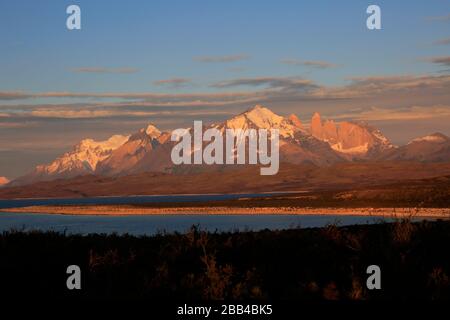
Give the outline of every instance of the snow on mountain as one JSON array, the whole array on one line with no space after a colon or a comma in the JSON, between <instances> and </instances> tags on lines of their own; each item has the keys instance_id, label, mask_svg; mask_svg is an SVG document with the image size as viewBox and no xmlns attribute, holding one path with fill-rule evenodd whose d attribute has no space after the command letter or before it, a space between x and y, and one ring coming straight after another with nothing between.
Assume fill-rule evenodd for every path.
<instances>
[{"instance_id":1,"label":"snow on mountain","mask_svg":"<svg viewBox=\"0 0 450 320\"><path fill-rule=\"evenodd\" d=\"M161 135L161 131L152 124L149 124L146 129L145 131L147 135L148 136L152 138L157 138Z\"/></svg>"},{"instance_id":2,"label":"snow on mountain","mask_svg":"<svg viewBox=\"0 0 450 320\"><path fill-rule=\"evenodd\" d=\"M212 124L208 128L218 128L223 134L226 129L278 129L280 134L280 161L296 164L308 163L321 166L346 161L352 161L357 159L388 160L450 161L450 145L449 138L441 134L434 134L415 139L405 146L398 148L393 146L380 131L363 123L345 122L335 122L331 120L322 121L319 112L313 115L310 128L306 130L297 116L293 115L286 117L276 114L264 106L256 106L223 122ZM31 173L13 181L8 185L19 185L33 182L74 177L79 175L92 174L108 176L136 174L143 172L182 172L191 168L178 168L172 163L170 155L175 142L171 141L171 132L161 132L155 125L151 124L130 136L113 136L105 141L83 140L71 150L47 165L40 165ZM203 170L196 165L194 171ZM191 132L193 128L187 128L185 132Z\"/></svg>"},{"instance_id":3,"label":"snow on mountain","mask_svg":"<svg viewBox=\"0 0 450 320\"><path fill-rule=\"evenodd\" d=\"M445 162L450 161L450 138L440 133L436 133L425 136L414 139L406 145L398 148L387 153L380 160L410 161L433 162Z\"/></svg>"},{"instance_id":4,"label":"snow on mountain","mask_svg":"<svg viewBox=\"0 0 450 320\"><path fill-rule=\"evenodd\" d=\"M304 163L313 163L317 165L323 165L343 161L343 158L335 153L328 144L312 136L302 127L301 122L296 115L291 115L287 118L276 114L269 109L260 105L256 106L228 120L221 124L212 125L220 130L227 129L278 129L280 140L280 157L281 161L297 164Z\"/></svg>"},{"instance_id":5,"label":"snow on mountain","mask_svg":"<svg viewBox=\"0 0 450 320\"><path fill-rule=\"evenodd\" d=\"M280 134L280 158L284 161L295 163L314 163L320 165L342 161L344 160L332 150L329 145L309 135L301 126L300 120L294 115L287 118L276 114L269 109L260 105L256 106L246 111L223 122L212 124L206 127L218 129L223 134L226 129L239 129L243 130L254 129L278 129ZM158 172L173 172L176 166L172 162L170 157L171 151L175 143L168 139L163 137L168 134L162 133L157 142L146 148L139 149L138 156L134 156L135 151L131 152L127 151L123 152L134 139L132 135L130 141L114 152L112 156L100 164L97 173L102 174L133 174L147 171ZM103 170L106 164L115 161L114 170ZM116 154L127 153L126 158L123 155L116 160ZM192 132L193 128L187 128L184 132ZM202 170L197 165L194 170ZM135 147L131 150L137 150Z\"/></svg>"},{"instance_id":6,"label":"snow on mountain","mask_svg":"<svg viewBox=\"0 0 450 320\"><path fill-rule=\"evenodd\" d=\"M251 129L278 129L280 137L286 138L290 137L294 137L295 133L303 129L291 120L278 115L274 113L269 109L260 105L256 105L256 106L232 118L224 123L213 126L220 129L240 129L244 130Z\"/></svg>"},{"instance_id":7,"label":"snow on mountain","mask_svg":"<svg viewBox=\"0 0 450 320\"><path fill-rule=\"evenodd\" d=\"M96 173L104 175L118 175L127 173L143 159L147 153L152 152L153 149L161 143L160 139L162 135L161 131L153 125L149 124L146 129L142 129L138 132L130 136L127 142L123 144L112 152L109 157L100 162L97 168Z\"/></svg>"},{"instance_id":8,"label":"snow on mountain","mask_svg":"<svg viewBox=\"0 0 450 320\"><path fill-rule=\"evenodd\" d=\"M96 141L92 139L84 139L79 143L70 151L59 157L51 163L46 165L38 165L33 172L30 173L13 181L11 185L19 185L37 181L48 180L52 180L60 178L69 178L81 175L90 174L95 171L99 163L110 156L114 150L115 150L125 143L129 137L120 135L115 135L104 141Z\"/></svg>"},{"instance_id":9,"label":"snow on mountain","mask_svg":"<svg viewBox=\"0 0 450 320\"><path fill-rule=\"evenodd\" d=\"M91 139L85 139L75 146L73 150L65 154L49 165L38 166L38 171L42 171L49 174L61 173L74 170L85 170L89 172L95 171L97 164L101 161L109 157L112 151L113 151L125 143L129 137L119 135L115 135L105 141L95 141Z\"/></svg>"},{"instance_id":10,"label":"snow on mountain","mask_svg":"<svg viewBox=\"0 0 450 320\"><path fill-rule=\"evenodd\" d=\"M5 177L0 177L0 186L2 186L8 184L10 182L9 179L8 179Z\"/></svg>"},{"instance_id":11,"label":"snow on mountain","mask_svg":"<svg viewBox=\"0 0 450 320\"><path fill-rule=\"evenodd\" d=\"M378 130L362 123L345 122L336 123L332 120L327 120L323 122L319 113L315 113L312 117L310 131L312 135L318 139L326 142L330 144L331 148L340 153L353 157L366 157L381 153L394 147L385 136Z\"/></svg>"},{"instance_id":12,"label":"snow on mountain","mask_svg":"<svg viewBox=\"0 0 450 320\"><path fill-rule=\"evenodd\" d=\"M408 143L409 144L420 142L421 142L442 143L448 141L449 138L442 134L438 133L434 133L434 134L429 135L413 139L413 140Z\"/></svg>"}]
</instances>

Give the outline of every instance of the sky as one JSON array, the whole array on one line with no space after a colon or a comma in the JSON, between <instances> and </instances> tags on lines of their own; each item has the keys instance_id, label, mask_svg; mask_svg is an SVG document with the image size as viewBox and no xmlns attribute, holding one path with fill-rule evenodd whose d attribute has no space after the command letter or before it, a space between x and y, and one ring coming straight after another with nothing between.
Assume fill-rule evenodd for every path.
<instances>
[{"instance_id":1,"label":"sky","mask_svg":"<svg viewBox=\"0 0 450 320\"><path fill-rule=\"evenodd\" d=\"M326 119L365 121L380 128L395 144L403 144L418 136L440 131L450 136L450 0L405 1L289 1L285 0L271 1L202 1L138 0L120 1L4 0L0 5L0 175L12 178L22 175L38 164L48 162L66 151L83 138L105 139L114 134L130 134L151 123L164 130L190 126L195 119L210 122L222 121L257 104L263 104L280 115L297 114L305 124L317 110ZM66 8L73 3L81 7L81 30L68 30L66 26ZM381 7L381 30L370 30L366 28L367 8L371 3Z\"/></svg>"}]
</instances>

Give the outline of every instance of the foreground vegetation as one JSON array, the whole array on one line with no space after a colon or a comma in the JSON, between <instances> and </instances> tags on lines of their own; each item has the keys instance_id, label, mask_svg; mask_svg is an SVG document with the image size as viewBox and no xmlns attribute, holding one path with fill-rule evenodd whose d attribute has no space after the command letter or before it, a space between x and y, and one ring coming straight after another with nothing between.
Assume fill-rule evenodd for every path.
<instances>
[{"instance_id":1,"label":"foreground vegetation","mask_svg":"<svg viewBox=\"0 0 450 320\"><path fill-rule=\"evenodd\" d=\"M322 228L251 232L217 233L206 233L195 227L185 234L161 234L150 237L142 237L110 235L67 235L51 232L4 232L0 237L0 281L3 292L7 292L9 297L54 297L75 296L83 298L145 298L190 300L251 299L271 300L298 299L315 300L330 299L353 300L397 300L420 299L435 300L450 299L450 256L448 248L450 241L450 221L442 221L413 223L405 220L397 222L345 227L329 226ZM66 287L66 267L73 264L80 265L82 272L82 291L68 291ZM366 267L374 264L379 265L382 273L382 290L368 290L366 286Z\"/></svg>"}]
</instances>

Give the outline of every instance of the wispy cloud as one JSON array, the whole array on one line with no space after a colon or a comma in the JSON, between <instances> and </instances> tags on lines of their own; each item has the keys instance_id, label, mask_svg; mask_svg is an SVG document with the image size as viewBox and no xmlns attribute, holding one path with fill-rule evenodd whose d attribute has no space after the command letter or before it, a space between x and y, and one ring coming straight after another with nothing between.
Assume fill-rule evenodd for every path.
<instances>
[{"instance_id":1,"label":"wispy cloud","mask_svg":"<svg viewBox=\"0 0 450 320\"><path fill-rule=\"evenodd\" d=\"M435 45L449 45L450 43L450 38L444 38L446 39L441 39L434 42L432 43Z\"/></svg>"},{"instance_id":2,"label":"wispy cloud","mask_svg":"<svg viewBox=\"0 0 450 320\"><path fill-rule=\"evenodd\" d=\"M445 67L450 67L450 56L443 56L439 57L435 57L423 59L426 61L436 64L438 64Z\"/></svg>"},{"instance_id":3,"label":"wispy cloud","mask_svg":"<svg viewBox=\"0 0 450 320\"><path fill-rule=\"evenodd\" d=\"M27 99L32 100L33 104L23 105L0 104L0 112L6 115L11 111L10 116L32 109L36 111L32 116L37 117L63 116L68 118L111 117L111 111L104 111L106 107L120 109L125 116L137 108L193 108L200 107L205 108L247 106L257 103L268 103L272 105L288 102L310 102L314 101L328 103L335 101L359 99L359 103L367 104L372 100L392 99L397 103L407 101L411 103L420 98L435 101L435 103L450 103L450 75L398 75L396 76L379 76L350 78L347 84L339 86L326 86L320 85L308 79L288 77L260 77L236 78L211 84L213 88L222 89L218 92L182 93L123 93L47 92L39 93L17 92L0 92L0 100L10 101ZM51 105L44 109L38 110L38 101L43 98L47 99L56 98L74 99L74 103L59 104L58 106L70 106L78 111L74 113L66 113ZM247 91L239 91L235 90L222 92L223 89L246 87ZM121 115L117 109L114 115ZM107 101L113 98L115 101Z\"/></svg>"},{"instance_id":4,"label":"wispy cloud","mask_svg":"<svg viewBox=\"0 0 450 320\"><path fill-rule=\"evenodd\" d=\"M338 65L324 61L301 60L295 59L283 59L282 58L281 63L290 65L303 66L311 67L321 69L335 68Z\"/></svg>"},{"instance_id":5,"label":"wispy cloud","mask_svg":"<svg viewBox=\"0 0 450 320\"><path fill-rule=\"evenodd\" d=\"M5 92L0 92L0 100L13 100L26 99L31 98L30 94L20 91L3 91Z\"/></svg>"},{"instance_id":6,"label":"wispy cloud","mask_svg":"<svg viewBox=\"0 0 450 320\"><path fill-rule=\"evenodd\" d=\"M168 79L155 81L152 83L157 86L166 86L174 88L178 88L184 86L185 86L191 83L191 79L185 78L170 78L172 79Z\"/></svg>"},{"instance_id":7,"label":"wispy cloud","mask_svg":"<svg viewBox=\"0 0 450 320\"><path fill-rule=\"evenodd\" d=\"M129 74L138 72L138 69L129 67L117 68L96 67L78 67L80 68L75 68L71 69L72 72L81 73L110 73L125 74Z\"/></svg>"},{"instance_id":8,"label":"wispy cloud","mask_svg":"<svg viewBox=\"0 0 450 320\"><path fill-rule=\"evenodd\" d=\"M239 61L248 59L251 58L247 55L243 54L238 55L215 56L204 56L194 57L193 60L198 62L207 63L226 63Z\"/></svg>"},{"instance_id":9,"label":"wispy cloud","mask_svg":"<svg viewBox=\"0 0 450 320\"><path fill-rule=\"evenodd\" d=\"M37 125L36 124L36 122L32 122L28 121L24 122L23 121L21 122L0 122L0 129L12 129L29 127Z\"/></svg>"},{"instance_id":10,"label":"wispy cloud","mask_svg":"<svg viewBox=\"0 0 450 320\"><path fill-rule=\"evenodd\" d=\"M114 98L128 100L151 101L155 102L168 100L179 101L187 99L197 100L210 99L216 100L219 99L226 99L234 97L245 97L249 95L244 92L240 92L232 93L234 92L220 93L185 93L181 94L161 93L136 93L116 92L96 93L74 92L64 92L66 91L52 92L33 93L25 92L9 92L0 92L0 100L18 100L36 98Z\"/></svg>"},{"instance_id":11,"label":"wispy cloud","mask_svg":"<svg viewBox=\"0 0 450 320\"><path fill-rule=\"evenodd\" d=\"M322 87L312 92L312 96L322 99L348 99L357 98L380 97L387 94L408 94L410 95L420 93L423 95L430 94L439 90L450 90L450 76L445 75L439 76L426 75L422 76L408 75L400 75L396 76L385 76L357 77L349 78L350 82L349 85L337 87Z\"/></svg>"},{"instance_id":12,"label":"wispy cloud","mask_svg":"<svg viewBox=\"0 0 450 320\"><path fill-rule=\"evenodd\" d=\"M149 111L143 110L131 110L114 108L98 110L94 107L81 109L77 109L72 107L40 107L21 115L23 117L41 118L62 119L87 119L110 118L122 118L126 117L131 118L137 118L141 119L145 117L161 117L165 116L176 117L190 116L214 114L214 115L221 114L232 114L228 111L206 110L195 111L197 110L172 111L166 110Z\"/></svg>"},{"instance_id":13,"label":"wispy cloud","mask_svg":"<svg viewBox=\"0 0 450 320\"><path fill-rule=\"evenodd\" d=\"M47 109L39 108L31 112L31 116L39 118L57 118L74 119L95 118L99 118L108 117L112 115L112 111L102 110L75 110L53 109Z\"/></svg>"},{"instance_id":14,"label":"wispy cloud","mask_svg":"<svg viewBox=\"0 0 450 320\"><path fill-rule=\"evenodd\" d=\"M255 86L253 87L264 86L274 89L291 90L293 89L300 90L310 89L319 87L310 80L301 78L279 77L255 77L253 78L241 78L224 81L213 84L212 87L219 88L226 88L242 86Z\"/></svg>"},{"instance_id":15,"label":"wispy cloud","mask_svg":"<svg viewBox=\"0 0 450 320\"><path fill-rule=\"evenodd\" d=\"M364 121L407 120L420 120L436 118L450 117L450 106L440 105L434 106L414 106L398 109L373 107L368 109L339 115L334 117L335 119L343 118L347 118Z\"/></svg>"},{"instance_id":16,"label":"wispy cloud","mask_svg":"<svg viewBox=\"0 0 450 320\"><path fill-rule=\"evenodd\" d=\"M450 21L450 14L448 14L449 15L435 16L427 17L426 20L429 21Z\"/></svg>"}]
</instances>

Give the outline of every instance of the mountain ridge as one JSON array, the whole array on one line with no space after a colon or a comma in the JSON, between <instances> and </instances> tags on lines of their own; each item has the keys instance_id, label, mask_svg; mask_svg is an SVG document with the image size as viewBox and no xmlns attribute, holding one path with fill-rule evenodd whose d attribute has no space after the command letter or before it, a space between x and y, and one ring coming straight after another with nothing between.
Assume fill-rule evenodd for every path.
<instances>
[{"instance_id":1,"label":"mountain ridge","mask_svg":"<svg viewBox=\"0 0 450 320\"><path fill-rule=\"evenodd\" d=\"M212 123L207 127L219 129L223 135L224 129L278 129L280 134L280 161L295 164L311 164L319 166L327 166L342 162L363 161L393 161L398 160L431 162L450 161L450 153L449 138L441 133L437 133L412 140L408 145L396 147L377 129L367 124L348 121L336 122L331 119L322 120L321 115L317 112L312 116L310 128L305 130L300 119L294 114L284 117L261 105L257 105L220 123ZM30 173L10 182L9 185L16 186L41 181L72 178L77 176L92 174L103 176L121 176L146 172L162 172L175 174L181 170L171 163L170 155L172 147L177 143L170 140L171 132L161 132L153 123L135 133L127 136L115 135L104 141L96 141L92 139L84 139L73 148L47 165L39 165ZM195 172L207 169L196 167ZM439 141L445 143L436 147ZM185 167L182 171L191 169Z\"/></svg>"}]
</instances>

